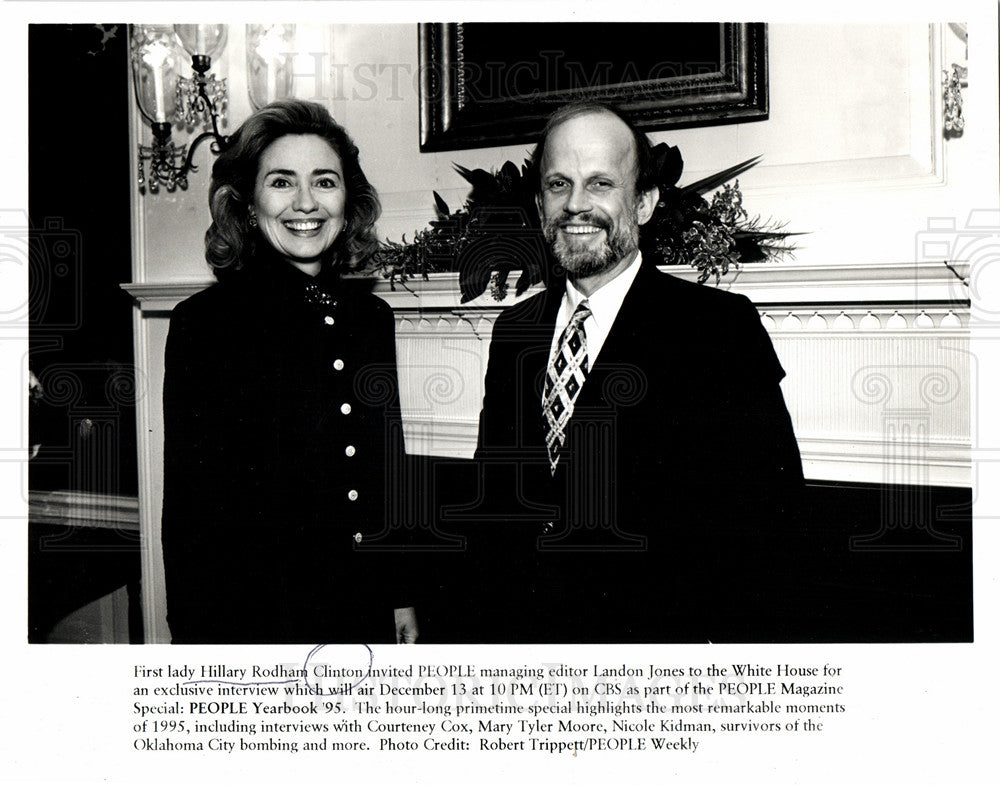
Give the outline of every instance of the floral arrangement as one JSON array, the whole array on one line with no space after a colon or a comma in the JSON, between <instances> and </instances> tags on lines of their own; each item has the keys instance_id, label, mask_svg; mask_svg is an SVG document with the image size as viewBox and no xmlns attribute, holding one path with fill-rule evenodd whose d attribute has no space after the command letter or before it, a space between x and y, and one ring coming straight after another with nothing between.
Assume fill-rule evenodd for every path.
<instances>
[{"instance_id":1,"label":"floral arrangement","mask_svg":"<svg viewBox=\"0 0 1000 785\"><path fill-rule=\"evenodd\" d=\"M520 270L515 293L520 294L543 279L547 253L534 200L535 189L528 161L519 168L509 160L498 171L471 170L456 164L454 168L472 187L463 207L453 212L437 192L433 193L437 218L407 241L405 235L400 242L386 241L374 256L369 268L389 279L392 285L433 272L458 271L463 303L476 298L488 289L498 302L507 296L509 273ZM660 197L651 220L640 229L640 248L644 257L663 265L689 265L699 270L699 284L713 277L717 283L732 269L739 269L742 264L776 260L796 250L788 240L794 233L784 231L782 225L751 218L743 205L738 180L728 183L760 161L755 157L681 188L677 185L684 167L679 149L662 143L653 148ZM715 190L710 203L703 195Z\"/></svg>"}]
</instances>

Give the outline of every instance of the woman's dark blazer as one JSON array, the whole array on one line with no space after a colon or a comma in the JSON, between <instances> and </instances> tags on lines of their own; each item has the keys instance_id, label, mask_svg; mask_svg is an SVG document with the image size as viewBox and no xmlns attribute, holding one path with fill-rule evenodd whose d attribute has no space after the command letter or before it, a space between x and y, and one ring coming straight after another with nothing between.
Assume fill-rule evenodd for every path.
<instances>
[{"instance_id":1,"label":"woman's dark blazer","mask_svg":"<svg viewBox=\"0 0 1000 785\"><path fill-rule=\"evenodd\" d=\"M312 279L282 259L269 254L253 260L242 270L179 304L172 314L166 351L164 393L165 463L162 532L169 622L174 642L369 642L393 638L393 608L407 602L396 590L403 576L393 552L380 547L386 540L386 478L404 453L399 417L393 315L388 305L361 286L345 283L330 271ZM305 288L313 282L331 294L329 304L309 303Z\"/></svg>"}]
</instances>

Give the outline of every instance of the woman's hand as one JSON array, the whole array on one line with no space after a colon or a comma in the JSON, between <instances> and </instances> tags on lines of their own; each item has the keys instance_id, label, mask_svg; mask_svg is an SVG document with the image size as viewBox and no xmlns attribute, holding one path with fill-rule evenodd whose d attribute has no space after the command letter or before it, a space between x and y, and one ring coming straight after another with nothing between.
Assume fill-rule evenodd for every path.
<instances>
[{"instance_id":1,"label":"woman's hand","mask_svg":"<svg viewBox=\"0 0 1000 785\"><path fill-rule=\"evenodd\" d=\"M414 607L408 607L404 608L398 608L394 610L396 637L396 643L402 643L411 644L416 642L419 635L419 630L416 613Z\"/></svg>"}]
</instances>

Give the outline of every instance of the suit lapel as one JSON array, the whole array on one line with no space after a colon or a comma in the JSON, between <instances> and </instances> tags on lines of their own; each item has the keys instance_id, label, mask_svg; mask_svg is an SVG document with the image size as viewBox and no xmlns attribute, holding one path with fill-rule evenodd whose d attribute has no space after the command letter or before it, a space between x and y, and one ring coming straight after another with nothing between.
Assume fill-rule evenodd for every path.
<instances>
[{"instance_id":1,"label":"suit lapel","mask_svg":"<svg viewBox=\"0 0 1000 785\"><path fill-rule=\"evenodd\" d=\"M606 399L610 375L645 373L647 368L670 362L670 343L654 332L656 314L670 312L670 303L662 285L664 276L653 268L643 264L624 299L599 355L580 394L577 406L601 406L610 403ZM628 379L623 377L622 382L628 384Z\"/></svg>"}]
</instances>

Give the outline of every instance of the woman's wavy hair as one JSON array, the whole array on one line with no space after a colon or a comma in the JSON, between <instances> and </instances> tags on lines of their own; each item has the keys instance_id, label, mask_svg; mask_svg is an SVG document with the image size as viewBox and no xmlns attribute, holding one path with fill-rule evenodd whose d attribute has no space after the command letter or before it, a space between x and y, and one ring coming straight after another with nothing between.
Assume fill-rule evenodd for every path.
<instances>
[{"instance_id":1,"label":"woman's wavy hair","mask_svg":"<svg viewBox=\"0 0 1000 785\"><path fill-rule=\"evenodd\" d=\"M299 100L283 100L269 104L253 114L234 132L213 166L209 197L212 224L206 233L206 259L217 277L242 269L247 259L252 258L258 243L268 242L249 224L249 209L252 204L260 158L268 146L283 136L312 134L323 138L338 155L343 166L347 193L345 225L324 262L354 268L362 266L379 246L374 227L381 211L377 193L366 177L359 163L359 151L344 128L335 121L325 107L315 103Z\"/></svg>"}]
</instances>

